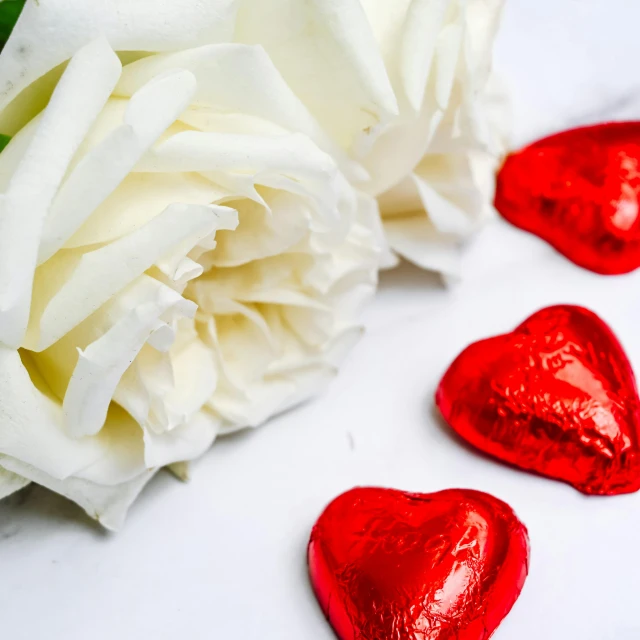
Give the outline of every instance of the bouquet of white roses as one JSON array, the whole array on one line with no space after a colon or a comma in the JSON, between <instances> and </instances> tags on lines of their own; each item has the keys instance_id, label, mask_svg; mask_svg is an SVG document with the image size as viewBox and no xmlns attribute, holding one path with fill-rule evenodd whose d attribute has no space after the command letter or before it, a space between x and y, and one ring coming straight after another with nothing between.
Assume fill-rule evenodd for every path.
<instances>
[{"instance_id":1,"label":"bouquet of white roses","mask_svg":"<svg viewBox=\"0 0 640 640\"><path fill-rule=\"evenodd\" d=\"M199 458L219 434L258 424L314 394L334 375L343 357L360 333L359 310L375 289L378 268L395 263L394 251L426 268L455 273L459 243L491 211L492 174L502 147L490 87L490 53L501 2L497 0L112 0L28 0L0 56L0 132L10 140L0 155L0 498L33 481L68 496L110 529L119 527L132 501L157 469Z\"/></svg>"}]
</instances>

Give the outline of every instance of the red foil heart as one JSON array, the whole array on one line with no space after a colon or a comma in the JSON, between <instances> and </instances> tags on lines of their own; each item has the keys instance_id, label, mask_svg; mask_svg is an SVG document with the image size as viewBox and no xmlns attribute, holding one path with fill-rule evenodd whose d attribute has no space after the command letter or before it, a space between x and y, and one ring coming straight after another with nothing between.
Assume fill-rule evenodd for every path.
<instances>
[{"instance_id":1,"label":"red foil heart","mask_svg":"<svg viewBox=\"0 0 640 640\"><path fill-rule=\"evenodd\" d=\"M544 239L576 264L601 274L618 274L628 272L640 267L640 122L603 124L566 131L538 141L507 158L498 176L495 203L497 210L511 223Z\"/></svg>"},{"instance_id":2,"label":"red foil heart","mask_svg":"<svg viewBox=\"0 0 640 640\"><path fill-rule=\"evenodd\" d=\"M308 553L311 580L320 605L340 640L484 640L489 638L518 598L527 574L529 549L527 531L508 505L490 495L472 490L452 489L430 494L418 494L378 488L356 488L336 498L321 515L312 531Z\"/></svg>"},{"instance_id":3,"label":"red foil heart","mask_svg":"<svg viewBox=\"0 0 640 640\"><path fill-rule=\"evenodd\" d=\"M511 333L476 342L464 350L452 364L442 379L436 393L436 403L445 419L460 436L483 451L516 466L567 482L584 493L607 495L634 492L640 488L639 405L636 383L631 366L620 344L608 326L595 314L581 307L563 305L546 308L534 314Z\"/></svg>"}]
</instances>

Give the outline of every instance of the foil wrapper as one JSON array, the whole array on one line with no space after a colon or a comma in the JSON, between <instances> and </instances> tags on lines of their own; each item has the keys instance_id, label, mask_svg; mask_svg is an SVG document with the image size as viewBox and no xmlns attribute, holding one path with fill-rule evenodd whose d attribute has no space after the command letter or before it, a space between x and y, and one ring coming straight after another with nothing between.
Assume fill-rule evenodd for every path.
<instances>
[{"instance_id":1,"label":"foil wrapper","mask_svg":"<svg viewBox=\"0 0 640 640\"><path fill-rule=\"evenodd\" d=\"M436 403L448 424L464 439L484 452L518 467L569 483L584 493L606 495L634 492L640 488L639 403L635 376L622 347L611 330L597 315L581 307L562 305L542 309L527 319L511 333L476 342L464 350L452 364L440 382L436 395Z\"/></svg>"},{"instance_id":2,"label":"foil wrapper","mask_svg":"<svg viewBox=\"0 0 640 640\"><path fill-rule=\"evenodd\" d=\"M570 130L542 139L509 156L498 175L495 205L502 216L516 226L536 234L578 265L601 274L618 274L628 272L640 267L640 122L623 122L597 125Z\"/></svg>"},{"instance_id":3,"label":"foil wrapper","mask_svg":"<svg viewBox=\"0 0 640 640\"><path fill-rule=\"evenodd\" d=\"M341 495L328 506L313 528L308 550L311 581L321 607L340 640L484 640L490 637L518 598L527 574L529 549L527 531L507 504L490 495L474 490L452 489L430 494L418 494L380 488L356 488Z\"/></svg>"}]
</instances>

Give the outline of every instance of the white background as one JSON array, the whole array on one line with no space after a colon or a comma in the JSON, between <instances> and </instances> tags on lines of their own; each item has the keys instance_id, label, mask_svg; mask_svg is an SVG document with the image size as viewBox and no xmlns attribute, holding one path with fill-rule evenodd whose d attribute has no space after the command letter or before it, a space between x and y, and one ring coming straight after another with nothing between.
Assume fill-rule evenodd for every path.
<instances>
[{"instance_id":1,"label":"white background","mask_svg":"<svg viewBox=\"0 0 640 640\"><path fill-rule=\"evenodd\" d=\"M221 440L196 468L189 486L161 473L133 508L125 529L115 536L105 533L61 499L36 489L0 505L0 636L17 640L62 639L66 640L155 638L225 640L330 640L334 636L320 614L306 577L305 548L311 526L328 500L355 485L372 484L424 492L459 486L486 490L509 502L529 528L532 547L531 572L518 603L494 636L496 640L628 640L640 638L639 602L640 590L640 494L611 498L587 498L567 485L515 471L474 452L452 436L433 411L432 394L442 372L468 342L510 329L539 307L569 301L591 307L613 326L640 372L640 274L614 278L600 277L578 269L534 238L498 223L483 233L468 252L466 282L445 290L434 277L407 266L383 277L379 296L367 313L368 332L325 397L276 420L263 429ZM576 124L615 118L640 118L640 2L619 0L508 0L496 63L513 92L515 143Z\"/></svg>"}]
</instances>

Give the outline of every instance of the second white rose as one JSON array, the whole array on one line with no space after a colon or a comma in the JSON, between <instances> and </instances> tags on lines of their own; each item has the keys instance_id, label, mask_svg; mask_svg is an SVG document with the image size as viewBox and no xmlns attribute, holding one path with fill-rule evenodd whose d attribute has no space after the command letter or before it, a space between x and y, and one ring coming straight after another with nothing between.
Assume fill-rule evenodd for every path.
<instances>
[{"instance_id":1,"label":"second white rose","mask_svg":"<svg viewBox=\"0 0 640 640\"><path fill-rule=\"evenodd\" d=\"M495 174L504 152L509 120L505 97L491 71L493 46L505 0L288 0L242 0L235 36L244 42L263 45L289 84L341 149L369 172L365 180L355 180L361 189L377 197L388 241L395 253L421 267L454 277L459 275L463 244L492 216ZM393 266L398 261L389 255L385 266Z\"/></svg>"}]
</instances>

